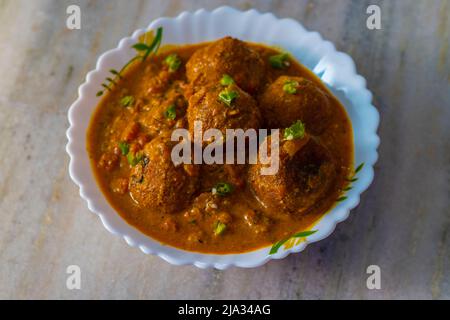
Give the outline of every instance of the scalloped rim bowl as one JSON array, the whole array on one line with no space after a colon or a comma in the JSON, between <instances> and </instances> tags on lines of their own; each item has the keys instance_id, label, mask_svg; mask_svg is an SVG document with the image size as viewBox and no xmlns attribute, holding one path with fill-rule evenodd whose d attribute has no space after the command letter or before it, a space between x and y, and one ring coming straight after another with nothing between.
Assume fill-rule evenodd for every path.
<instances>
[{"instance_id":1,"label":"scalloped rim bowl","mask_svg":"<svg viewBox=\"0 0 450 320\"><path fill-rule=\"evenodd\" d=\"M161 18L152 22L147 30L164 27L164 44L182 44L209 41L229 35L243 40L281 47L289 52L304 65L310 69L336 94L343 104L352 122L354 138L354 164L365 163L364 167L358 174L358 180L353 185L353 189L348 192L346 200L341 202L323 216L313 227L317 232L289 248L283 247L274 255L269 254L270 247L246 253L221 255L196 253L182 250L162 244L143 234L123 220L108 203L98 187L93 174L86 148L86 134L91 116L100 100L96 94L111 68L120 69L135 53L131 47L146 30L136 30L131 37L122 38L118 47L101 55L97 62L96 69L88 73L85 83L80 86L78 98L70 108L68 115L70 126L67 132L68 143L66 149L70 157L69 173L72 180L79 186L81 197L86 201L90 210L99 216L103 224L108 231L123 238L131 247L137 247L147 254L155 254L172 264L178 265L191 264L201 268L213 267L219 269L224 269L231 266L246 267L257 267L272 259L281 259L293 252L300 252L309 244L323 239L332 233L337 223L346 219L351 209L357 206L360 200L360 194L368 188L374 177L373 166L378 157L377 150L379 139L376 132L379 122L379 115L376 109L371 103L372 95L366 88L366 80L358 75L352 58L345 53L337 52L333 44L322 39L319 33L308 31L293 19L279 19L270 13L263 13L253 10L243 12L229 7L221 7L211 12L200 10L193 13L184 12L175 18Z\"/></svg>"}]
</instances>

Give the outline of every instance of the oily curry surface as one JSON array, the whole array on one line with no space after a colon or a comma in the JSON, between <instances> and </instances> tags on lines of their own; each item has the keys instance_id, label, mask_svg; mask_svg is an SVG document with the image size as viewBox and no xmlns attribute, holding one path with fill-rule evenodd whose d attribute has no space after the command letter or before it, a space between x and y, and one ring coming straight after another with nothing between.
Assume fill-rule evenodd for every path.
<instances>
[{"instance_id":1,"label":"oily curry surface","mask_svg":"<svg viewBox=\"0 0 450 320\"><path fill-rule=\"evenodd\" d=\"M108 201L129 224L162 243L191 251L222 254L245 252L267 246L308 228L333 207L345 187L353 165L353 142L351 124L343 108L337 100L311 72L288 56L271 48L226 37L215 42L170 48L150 59L132 65L100 103L91 121L87 136L88 150L97 180ZM262 164L174 164L171 160L171 150L178 143L171 141L171 132L177 128L186 128L192 133L194 121L202 121L203 129L215 128L224 133L226 129L280 129L279 156L279 171L272 175L261 175ZM271 135L265 142L270 146Z\"/></svg>"}]
</instances>

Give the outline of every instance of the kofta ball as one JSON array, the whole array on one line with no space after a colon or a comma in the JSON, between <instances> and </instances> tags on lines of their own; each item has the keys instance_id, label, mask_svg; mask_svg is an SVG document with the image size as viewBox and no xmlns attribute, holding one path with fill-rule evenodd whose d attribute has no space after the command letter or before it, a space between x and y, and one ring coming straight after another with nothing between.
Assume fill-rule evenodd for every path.
<instances>
[{"instance_id":1,"label":"kofta ball","mask_svg":"<svg viewBox=\"0 0 450 320\"><path fill-rule=\"evenodd\" d=\"M329 96L313 82L302 77L284 76L280 76L270 85L266 89L260 97L259 103L262 114L266 122L270 128L283 128L287 127L297 120L301 120L306 126L306 130L310 133L317 135L322 134L329 125L332 118L332 107L329 100Z\"/></svg>"},{"instance_id":2,"label":"kofta ball","mask_svg":"<svg viewBox=\"0 0 450 320\"><path fill-rule=\"evenodd\" d=\"M191 198L197 188L198 176L198 171L196 166L189 164L182 164L175 166L171 158L172 149L176 142L172 142L169 135L163 135L154 139L144 146L140 162L132 168L129 181L129 189L132 199L136 202L139 207L167 213L173 213L182 210L185 206L189 204Z\"/></svg>"},{"instance_id":3,"label":"kofta ball","mask_svg":"<svg viewBox=\"0 0 450 320\"><path fill-rule=\"evenodd\" d=\"M252 190L262 205L274 214L281 217L288 214L297 215L305 213L321 200L326 195L336 176L336 170L330 154L316 139L306 134L303 138L287 141L283 141L280 137L279 150L279 166L277 173L269 175L261 175L261 168L270 166L268 165L263 165L260 161L256 164L250 166L248 173L248 182ZM270 155L271 149L271 136L265 138Z\"/></svg>"},{"instance_id":4,"label":"kofta ball","mask_svg":"<svg viewBox=\"0 0 450 320\"><path fill-rule=\"evenodd\" d=\"M230 37L226 37L217 41L206 47L196 51L189 60L186 66L186 72L189 82L195 87L200 87L217 83L226 75L230 76L240 88L253 95L261 87L265 73L265 64L259 53L252 49L244 42Z\"/></svg>"},{"instance_id":5,"label":"kofta ball","mask_svg":"<svg viewBox=\"0 0 450 320\"><path fill-rule=\"evenodd\" d=\"M187 111L189 130L192 138L194 133L194 126L196 121L201 121L201 124L203 132L209 129L216 129L220 130L223 136L226 137L226 129L243 129L244 131L248 129L258 129L261 123L261 114L256 102L252 97L234 84L226 87L219 85L211 87L203 87L189 99L189 105Z\"/></svg>"}]
</instances>

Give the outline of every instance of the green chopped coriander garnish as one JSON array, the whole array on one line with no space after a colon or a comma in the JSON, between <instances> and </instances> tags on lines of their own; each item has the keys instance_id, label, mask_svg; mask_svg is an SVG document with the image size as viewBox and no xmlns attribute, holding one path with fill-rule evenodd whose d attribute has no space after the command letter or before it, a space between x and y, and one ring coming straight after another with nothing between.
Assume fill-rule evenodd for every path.
<instances>
[{"instance_id":1,"label":"green chopped coriander garnish","mask_svg":"<svg viewBox=\"0 0 450 320\"><path fill-rule=\"evenodd\" d=\"M119 142L118 146L121 151L122 155L126 156L127 154L128 156L130 146L129 145L127 142L123 141Z\"/></svg>"},{"instance_id":2,"label":"green chopped coriander garnish","mask_svg":"<svg viewBox=\"0 0 450 320\"><path fill-rule=\"evenodd\" d=\"M220 79L220 84L223 86L227 86L235 83L233 78L229 75L228 74L224 74L221 80Z\"/></svg>"},{"instance_id":3,"label":"green chopped coriander garnish","mask_svg":"<svg viewBox=\"0 0 450 320\"><path fill-rule=\"evenodd\" d=\"M171 54L165 58L164 63L168 66L169 70L169 72L174 72L178 70L181 65L182 62L180 58L177 54L173 53L175 54Z\"/></svg>"},{"instance_id":4,"label":"green chopped coriander garnish","mask_svg":"<svg viewBox=\"0 0 450 320\"><path fill-rule=\"evenodd\" d=\"M129 152L127 155L127 159L129 164L132 166L136 166L143 158L143 154L140 152L138 152L135 154Z\"/></svg>"},{"instance_id":5,"label":"green chopped coriander garnish","mask_svg":"<svg viewBox=\"0 0 450 320\"><path fill-rule=\"evenodd\" d=\"M217 236L221 234L226 230L227 226L227 225L219 221L218 220L215 224L214 229L214 235Z\"/></svg>"},{"instance_id":6,"label":"green chopped coriander garnish","mask_svg":"<svg viewBox=\"0 0 450 320\"><path fill-rule=\"evenodd\" d=\"M281 54L274 55L270 57L269 58L269 62L273 68L279 69L283 69L290 66L289 58L289 54L287 53L279 53Z\"/></svg>"},{"instance_id":7,"label":"green chopped coriander garnish","mask_svg":"<svg viewBox=\"0 0 450 320\"><path fill-rule=\"evenodd\" d=\"M293 238L304 238L317 232L317 230L313 230L311 231L306 231L300 232L294 235L290 238L286 238L279 241L274 244L271 249L269 253L270 255L277 253L281 246L283 245L289 240Z\"/></svg>"},{"instance_id":8,"label":"green chopped coriander garnish","mask_svg":"<svg viewBox=\"0 0 450 320\"><path fill-rule=\"evenodd\" d=\"M217 184L212 188L212 194L221 196L225 196L233 192L234 189L232 185L228 183L222 182Z\"/></svg>"},{"instance_id":9,"label":"green chopped coriander garnish","mask_svg":"<svg viewBox=\"0 0 450 320\"><path fill-rule=\"evenodd\" d=\"M177 115L176 112L176 106L172 104L165 110L164 114L165 118L171 120L175 120Z\"/></svg>"},{"instance_id":10,"label":"green chopped coriander garnish","mask_svg":"<svg viewBox=\"0 0 450 320\"><path fill-rule=\"evenodd\" d=\"M232 104L235 99L238 98L239 95L237 91L225 89L219 93L219 97L220 101L224 103L229 107L231 107Z\"/></svg>"},{"instance_id":11,"label":"green chopped coriander garnish","mask_svg":"<svg viewBox=\"0 0 450 320\"><path fill-rule=\"evenodd\" d=\"M285 140L289 140L300 139L304 137L305 131L305 125L299 120L297 120L294 124L289 127L285 129L284 134L284 138Z\"/></svg>"},{"instance_id":12,"label":"green chopped coriander garnish","mask_svg":"<svg viewBox=\"0 0 450 320\"><path fill-rule=\"evenodd\" d=\"M135 100L133 96L127 96L123 97L120 101L120 104L125 107L129 107L129 106L133 105Z\"/></svg>"},{"instance_id":13,"label":"green chopped coriander garnish","mask_svg":"<svg viewBox=\"0 0 450 320\"><path fill-rule=\"evenodd\" d=\"M299 82L294 80L288 80L284 83L283 87L283 91L289 94L293 95L297 93L298 85L299 87Z\"/></svg>"}]
</instances>

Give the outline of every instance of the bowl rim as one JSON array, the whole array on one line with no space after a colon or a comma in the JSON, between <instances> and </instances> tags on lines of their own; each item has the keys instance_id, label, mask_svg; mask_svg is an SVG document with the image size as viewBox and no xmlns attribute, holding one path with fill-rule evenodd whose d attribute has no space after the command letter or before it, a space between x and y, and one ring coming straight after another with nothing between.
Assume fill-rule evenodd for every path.
<instances>
[{"instance_id":1,"label":"bowl rim","mask_svg":"<svg viewBox=\"0 0 450 320\"><path fill-rule=\"evenodd\" d=\"M69 127L66 134L68 140L66 151L70 157L69 172L70 177L79 188L80 197L87 202L89 210L99 216L105 228L110 232L121 237L132 247L137 247L146 254L155 254L171 264L178 265L190 264L202 268L213 267L217 269L225 269L231 266L250 268L260 266L273 259L282 259L291 253L303 251L308 244L324 239L333 232L337 224L347 218L351 210L359 204L361 193L365 191L373 181L374 173L373 167L378 158L377 150L380 140L377 134L379 123L379 113L372 103L372 94L366 87L366 80L356 72L356 67L352 58L345 53L337 51L332 43L324 40L319 33L306 30L298 21L288 18L280 19L271 13L262 13L254 9L241 11L228 6L223 6L211 11L201 9L194 12L185 11L173 18L162 17L155 20L145 29L138 29L131 36L122 38L117 47L102 54L97 61L96 68L88 73L85 81L78 89L78 97L68 110ZM294 26L319 48L323 51L319 60L312 64L310 69L336 94L340 94L339 99L348 99L348 103L355 104L358 112L355 116L363 122L358 131L364 136L363 147L365 164L358 176L359 180L354 185L348 197L326 213L313 225L320 231L308 237L300 239L291 246L274 254L269 254L270 246L250 252L223 255L192 252L165 245L143 234L139 230L125 222L106 200L95 180L89 159L89 169L86 168L87 151L85 147L86 140L85 121L89 123L93 112L96 108L100 99L94 96L112 60L128 59L130 47L135 43L140 35L165 23L183 23L187 21L197 21L210 16L235 18L243 16L247 19L265 19L273 23ZM355 140L355 127L353 127ZM347 106L343 103L348 113Z\"/></svg>"}]
</instances>

